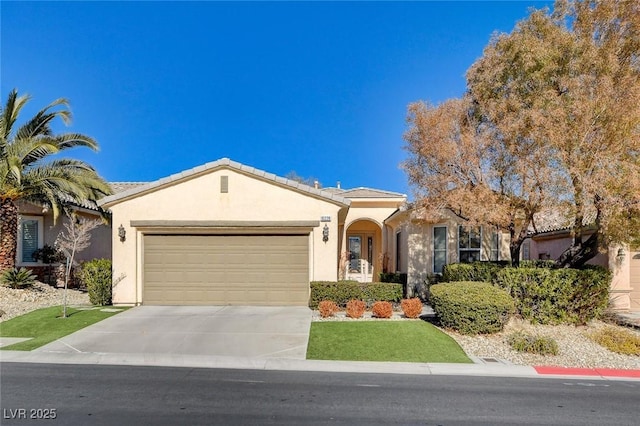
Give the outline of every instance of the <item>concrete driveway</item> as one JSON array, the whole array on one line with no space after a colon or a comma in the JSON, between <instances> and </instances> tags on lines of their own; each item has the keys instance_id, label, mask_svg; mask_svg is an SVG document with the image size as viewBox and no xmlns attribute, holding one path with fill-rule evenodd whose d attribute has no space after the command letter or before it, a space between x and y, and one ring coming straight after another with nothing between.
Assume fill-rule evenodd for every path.
<instances>
[{"instance_id":1,"label":"concrete driveway","mask_svg":"<svg viewBox=\"0 0 640 426\"><path fill-rule=\"evenodd\" d=\"M311 320L311 310L306 307L207 306L139 306L128 310L39 348L37 352L61 353L151 354L274 358L305 359Z\"/></svg>"}]
</instances>

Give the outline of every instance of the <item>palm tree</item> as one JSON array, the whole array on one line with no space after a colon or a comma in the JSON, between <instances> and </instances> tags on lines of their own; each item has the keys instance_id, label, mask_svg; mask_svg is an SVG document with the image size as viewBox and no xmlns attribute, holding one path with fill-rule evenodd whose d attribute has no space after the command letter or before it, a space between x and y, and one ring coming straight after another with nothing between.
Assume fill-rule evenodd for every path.
<instances>
[{"instance_id":1,"label":"palm tree","mask_svg":"<svg viewBox=\"0 0 640 426\"><path fill-rule=\"evenodd\" d=\"M90 137L79 133L54 134L50 124L59 117L66 125L70 122L71 114L67 100L61 98L52 102L14 131L14 126L22 109L31 98L27 95L18 96L18 92L14 89L9 95L5 105L0 111L0 271L15 266L17 246L18 212L16 201L23 200L51 208L54 220L71 205L81 205L82 201L95 200L111 193L111 189L90 165L82 161L71 159L55 159L47 161L47 157L73 147L85 147L97 151L98 143Z\"/></svg>"}]
</instances>

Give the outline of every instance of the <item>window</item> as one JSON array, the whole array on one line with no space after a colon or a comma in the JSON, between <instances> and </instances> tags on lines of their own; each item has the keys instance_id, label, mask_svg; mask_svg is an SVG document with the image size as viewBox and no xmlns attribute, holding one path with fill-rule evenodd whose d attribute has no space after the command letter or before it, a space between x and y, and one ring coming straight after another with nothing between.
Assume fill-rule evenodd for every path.
<instances>
[{"instance_id":1,"label":"window","mask_svg":"<svg viewBox=\"0 0 640 426\"><path fill-rule=\"evenodd\" d=\"M41 217L27 216L22 216L19 223L18 240L18 255L20 264L29 263L36 263L36 260L32 257L35 251L43 246L43 220Z\"/></svg>"},{"instance_id":2,"label":"window","mask_svg":"<svg viewBox=\"0 0 640 426\"><path fill-rule=\"evenodd\" d=\"M400 272L401 270L401 246L402 236L401 232L397 232L396 235L396 251L395 268L396 272Z\"/></svg>"},{"instance_id":3,"label":"window","mask_svg":"<svg viewBox=\"0 0 640 426\"><path fill-rule=\"evenodd\" d=\"M471 227L459 226L458 244L459 256L459 262L464 263L474 262L480 260L481 242L481 232L480 227Z\"/></svg>"},{"instance_id":4,"label":"window","mask_svg":"<svg viewBox=\"0 0 640 426\"><path fill-rule=\"evenodd\" d=\"M500 261L500 255L499 251L500 245L500 233L498 228L492 228L490 235L490 247L489 260L494 261Z\"/></svg>"},{"instance_id":5,"label":"window","mask_svg":"<svg viewBox=\"0 0 640 426\"><path fill-rule=\"evenodd\" d=\"M433 243L433 251L434 255L433 272L440 274L443 272L443 268L447 262L447 227L434 227L433 230L434 234Z\"/></svg>"},{"instance_id":6,"label":"window","mask_svg":"<svg viewBox=\"0 0 640 426\"><path fill-rule=\"evenodd\" d=\"M521 260L530 260L530 239L526 239L522 245L521 250Z\"/></svg>"}]
</instances>

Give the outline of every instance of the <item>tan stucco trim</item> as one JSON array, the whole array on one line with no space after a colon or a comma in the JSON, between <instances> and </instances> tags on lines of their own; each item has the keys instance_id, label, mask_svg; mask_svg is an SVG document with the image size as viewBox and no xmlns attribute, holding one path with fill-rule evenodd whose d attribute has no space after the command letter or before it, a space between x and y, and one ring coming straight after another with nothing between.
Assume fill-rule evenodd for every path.
<instances>
[{"instance_id":1,"label":"tan stucco trim","mask_svg":"<svg viewBox=\"0 0 640 426\"><path fill-rule=\"evenodd\" d=\"M167 227L176 228L229 228L277 228L282 227L313 228L320 225L320 221L199 221L177 220L131 220L130 225L137 228Z\"/></svg>"},{"instance_id":2,"label":"tan stucco trim","mask_svg":"<svg viewBox=\"0 0 640 426\"><path fill-rule=\"evenodd\" d=\"M221 234L277 234L281 235L310 234L312 230L320 225L320 221L204 221L156 221L139 220L130 222L131 226L144 234L204 234L208 235Z\"/></svg>"}]
</instances>

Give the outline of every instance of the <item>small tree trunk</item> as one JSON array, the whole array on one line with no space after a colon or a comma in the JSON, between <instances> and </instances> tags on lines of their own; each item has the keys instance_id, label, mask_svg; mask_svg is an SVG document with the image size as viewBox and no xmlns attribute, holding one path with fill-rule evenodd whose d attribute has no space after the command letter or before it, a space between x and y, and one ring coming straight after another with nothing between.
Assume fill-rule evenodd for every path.
<instances>
[{"instance_id":1,"label":"small tree trunk","mask_svg":"<svg viewBox=\"0 0 640 426\"><path fill-rule=\"evenodd\" d=\"M70 273L70 262L68 257L66 260L65 274L65 278L63 294L63 318L67 317L66 313L67 303L67 292L68 284Z\"/></svg>"},{"instance_id":2,"label":"small tree trunk","mask_svg":"<svg viewBox=\"0 0 640 426\"><path fill-rule=\"evenodd\" d=\"M17 250L18 216L18 210L13 200L4 197L0 202L0 271L7 269L11 269L15 267L15 263Z\"/></svg>"}]
</instances>

